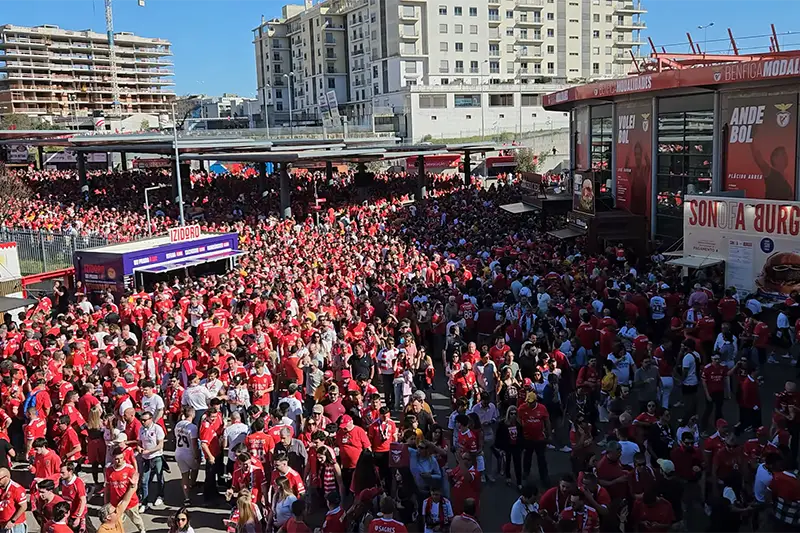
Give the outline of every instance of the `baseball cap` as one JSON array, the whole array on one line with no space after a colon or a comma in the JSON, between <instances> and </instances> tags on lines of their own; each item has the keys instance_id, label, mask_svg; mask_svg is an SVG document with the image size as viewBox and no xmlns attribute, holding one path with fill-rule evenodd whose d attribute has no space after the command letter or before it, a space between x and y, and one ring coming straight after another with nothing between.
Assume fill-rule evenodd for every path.
<instances>
[{"instance_id":1,"label":"baseball cap","mask_svg":"<svg viewBox=\"0 0 800 533\"><path fill-rule=\"evenodd\" d=\"M120 386L118 386L114 389L113 394L118 395L122 395L126 394L126 389Z\"/></svg>"},{"instance_id":2,"label":"baseball cap","mask_svg":"<svg viewBox=\"0 0 800 533\"><path fill-rule=\"evenodd\" d=\"M114 438L113 442L117 444L127 442L127 435L123 432L119 432Z\"/></svg>"},{"instance_id":3,"label":"baseball cap","mask_svg":"<svg viewBox=\"0 0 800 533\"><path fill-rule=\"evenodd\" d=\"M527 388L531 387L532 383L532 380L529 378L525 378L523 382L523 385L526 389Z\"/></svg>"},{"instance_id":4,"label":"baseball cap","mask_svg":"<svg viewBox=\"0 0 800 533\"><path fill-rule=\"evenodd\" d=\"M346 369L345 369L341 371L341 378L344 379L348 378L352 378L352 375L350 371Z\"/></svg>"},{"instance_id":5,"label":"baseball cap","mask_svg":"<svg viewBox=\"0 0 800 533\"><path fill-rule=\"evenodd\" d=\"M324 372L324 379L332 379L334 376L333 372L329 370Z\"/></svg>"},{"instance_id":6,"label":"baseball cap","mask_svg":"<svg viewBox=\"0 0 800 533\"><path fill-rule=\"evenodd\" d=\"M672 473L676 470L674 464L671 460L663 459L658 459L657 461L662 471L667 474Z\"/></svg>"},{"instance_id":7,"label":"baseball cap","mask_svg":"<svg viewBox=\"0 0 800 533\"><path fill-rule=\"evenodd\" d=\"M324 413L324 407L320 404L315 404L312 409L312 413L316 414L320 414Z\"/></svg>"},{"instance_id":8,"label":"baseball cap","mask_svg":"<svg viewBox=\"0 0 800 533\"><path fill-rule=\"evenodd\" d=\"M348 415L343 415L339 424L340 429L345 429L349 424L353 422L352 416Z\"/></svg>"}]
</instances>

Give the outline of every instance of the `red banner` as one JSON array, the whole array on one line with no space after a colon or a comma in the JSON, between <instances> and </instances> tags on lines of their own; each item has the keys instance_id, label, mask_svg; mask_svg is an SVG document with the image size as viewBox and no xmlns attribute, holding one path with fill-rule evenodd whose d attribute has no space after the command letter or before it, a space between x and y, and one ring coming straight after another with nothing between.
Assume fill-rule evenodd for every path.
<instances>
[{"instance_id":1,"label":"red banner","mask_svg":"<svg viewBox=\"0 0 800 533\"><path fill-rule=\"evenodd\" d=\"M563 90L544 96L543 100L545 108L571 102L619 95L678 88L719 85L735 83L794 78L800 77L800 55L795 54L784 57L752 61L732 62L727 64L704 67L669 70L657 73L647 74L615 80L592 83Z\"/></svg>"},{"instance_id":2,"label":"red banner","mask_svg":"<svg viewBox=\"0 0 800 533\"><path fill-rule=\"evenodd\" d=\"M743 190L748 198L776 200L795 200L795 190L797 126L797 94L777 95L754 95L736 98L732 97L723 99L723 114L725 121L723 132L726 137L725 170L725 191Z\"/></svg>"},{"instance_id":3,"label":"red banner","mask_svg":"<svg viewBox=\"0 0 800 533\"><path fill-rule=\"evenodd\" d=\"M575 125L576 131L574 143L575 143L575 169L580 170L588 170L591 168L590 153L591 144L590 129L590 107L583 107L576 109L576 116Z\"/></svg>"},{"instance_id":4,"label":"red banner","mask_svg":"<svg viewBox=\"0 0 800 533\"><path fill-rule=\"evenodd\" d=\"M616 205L635 214L650 217L652 189L652 129L655 125L653 119L651 102L647 101L620 103L616 106L617 137L616 142Z\"/></svg>"}]
</instances>

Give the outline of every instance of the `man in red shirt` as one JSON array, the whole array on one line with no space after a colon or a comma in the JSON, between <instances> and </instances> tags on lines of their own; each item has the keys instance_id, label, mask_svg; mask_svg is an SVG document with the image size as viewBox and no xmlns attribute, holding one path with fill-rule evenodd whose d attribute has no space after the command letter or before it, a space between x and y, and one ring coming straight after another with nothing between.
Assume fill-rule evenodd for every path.
<instances>
[{"instance_id":1,"label":"man in red shirt","mask_svg":"<svg viewBox=\"0 0 800 533\"><path fill-rule=\"evenodd\" d=\"M621 449L619 442L615 441L610 441L606 447L606 453L597 464L597 474L598 484L606 489L613 500L617 501L628 496L628 471L624 469L620 461Z\"/></svg>"},{"instance_id":2,"label":"man in red shirt","mask_svg":"<svg viewBox=\"0 0 800 533\"><path fill-rule=\"evenodd\" d=\"M70 510L68 518L68 523L74 531L86 531L86 517L88 512L86 488L83 480L74 473L75 468L73 463L69 462L62 465L60 472L60 485L61 495L70 505Z\"/></svg>"},{"instance_id":3,"label":"man in red shirt","mask_svg":"<svg viewBox=\"0 0 800 533\"><path fill-rule=\"evenodd\" d=\"M285 477L288 481L291 488L296 497L301 498L305 494L306 490L303 480L300 474L289 466L289 461L288 456L284 453L278 453L274 459L274 469L271 476L270 484L274 485L276 480L280 477Z\"/></svg>"},{"instance_id":4,"label":"man in red shirt","mask_svg":"<svg viewBox=\"0 0 800 533\"><path fill-rule=\"evenodd\" d=\"M747 368L747 374L740 381L740 391L738 399L741 414L739 424L737 424L737 433L749 431L754 429L762 425L761 406L761 402L759 390L760 386L760 378L757 378L758 371L758 367L751 363Z\"/></svg>"},{"instance_id":5,"label":"man in red shirt","mask_svg":"<svg viewBox=\"0 0 800 533\"><path fill-rule=\"evenodd\" d=\"M81 443L76 431L70 424L70 417L67 415L61 415L58 422L58 428L61 435L59 443L59 455L63 462L69 461L78 462L82 458Z\"/></svg>"},{"instance_id":6,"label":"man in red shirt","mask_svg":"<svg viewBox=\"0 0 800 533\"><path fill-rule=\"evenodd\" d=\"M635 500L631 513L631 521L634 525L635 531L650 532L668 532L675 521L675 515L670 502L657 496L656 490L649 490L644 493L643 498Z\"/></svg>"},{"instance_id":7,"label":"man in red shirt","mask_svg":"<svg viewBox=\"0 0 800 533\"><path fill-rule=\"evenodd\" d=\"M249 385L252 404L261 407L269 407L271 401L270 394L274 389L274 385L272 377L267 371L264 361L258 360L254 364L255 373L250 376L249 381Z\"/></svg>"},{"instance_id":8,"label":"man in red shirt","mask_svg":"<svg viewBox=\"0 0 800 533\"><path fill-rule=\"evenodd\" d=\"M768 454L780 455L779 448L769 441L769 429L764 426L760 426L756 431L756 438L750 439L744 443L743 450L744 454L754 471L760 463L764 462Z\"/></svg>"},{"instance_id":9,"label":"man in red shirt","mask_svg":"<svg viewBox=\"0 0 800 533\"><path fill-rule=\"evenodd\" d=\"M718 420L722 418L722 410L725 398L725 379L727 376L728 368L720 363L721 357L719 353L714 353L711 357L711 362L704 367L701 373L701 378L706 400L701 422L702 426L707 426L709 417L713 407L714 413L714 420Z\"/></svg>"},{"instance_id":10,"label":"man in red shirt","mask_svg":"<svg viewBox=\"0 0 800 533\"><path fill-rule=\"evenodd\" d=\"M497 366L498 369L504 364L505 354L510 351L510 347L505 344L505 340L503 336L497 337L496 342L489 350L489 355L491 359Z\"/></svg>"},{"instance_id":11,"label":"man in red shirt","mask_svg":"<svg viewBox=\"0 0 800 533\"><path fill-rule=\"evenodd\" d=\"M328 510L327 512L321 529L322 533L345 533L346 529L345 517L345 513L341 506L341 498L336 491L328 494L326 500Z\"/></svg>"},{"instance_id":12,"label":"man in red shirt","mask_svg":"<svg viewBox=\"0 0 800 533\"><path fill-rule=\"evenodd\" d=\"M217 488L217 478L223 475L223 458L221 442L221 438L224 428L223 416L218 412L221 401L217 398L213 398L201 422L199 430L199 439L201 450L206 462L203 494L205 502L210 502L219 496Z\"/></svg>"},{"instance_id":13,"label":"man in red shirt","mask_svg":"<svg viewBox=\"0 0 800 533\"><path fill-rule=\"evenodd\" d=\"M586 505L585 500L585 496L581 491L576 491L571 494L569 506L562 511L559 516L560 520L568 520L575 523L577 533L594 533L599 532L599 516L596 510Z\"/></svg>"},{"instance_id":14,"label":"man in red shirt","mask_svg":"<svg viewBox=\"0 0 800 533\"><path fill-rule=\"evenodd\" d=\"M472 371L472 365L468 362L464 362L460 371L453 375L452 379L453 395L453 399L465 398L469 399L477 390L477 382L475 374Z\"/></svg>"},{"instance_id":15,"label":"man in red shirt","mask_svg":"<svg viewBox=\"0 0 800 533\"><path fill-rule=\"evenodd\" d=\"M564 474L556 487L552 487L545 491L539 500L539 509L547 511L549 516L556 517L560 515L562 511L568 507L570 503L570 497L575 491L577 486L572 475Z\"/></svg>"},{"instance_id":16,"label":"man in red shirt","mask_svg":"<svg viewBox=\"0 0 800 533\"><path fill-rule=\"evenodd\" d=\"M234 468L231 483L231 488L227 490L231 496L237 496L244 489L249 489L251 493L253 502L261 505L265 505L268 488L264 471L260 461L252 459L249 453L243 452L237 455L238 468Z\"/></svg>"},{"instance_id":17,"label":"man in red shirt","mask_svg":"<svg viewBox=\"0 0 800 533\"><path fill-rule=\"evenodd\" d=\"M380 408L378 418L370 424L367 431L373 453L375 454L375 461L381 473L382 479L389 479L385 477L391 474L389 469L390 447L391 443L398 441L397 428L395 423L391 418L391 413L388 407L384 406Z\"/></svg>"},{"instance_id":18,"label":"man in red shirt","mask_svg":"<svg viewBox=\"0 0 800 533\"><path fill-rule=\"evenodd\" d=\"M686 482L695 483L700 479L702 471L703 460L699 450L694 447L694 437L691 432L686 431L682 435L681 443L674 446L671 451L670 458L675 467L675 473Z\"/></svg>"},{"instance_id":19,"label":"man in red shirt","mask_svg":"<svg viewBox=\"0 0 800 533\"><path fill-rule=\"evenodd\" d=\"M105 474L105 503L115 507L126 497L130 488L138 487L139 477L133 466L126 463L124 451L119 448L115 448L112 453L113 457L112 465L107 468ZM135 491L125 512L125 514L137 528L140 533L145 533L145 526L139 511L139 501Z\"/></svg>"},{"instance_id":20,"label":"man in red shirt","mask_svg":"<svg viewBox=\"0 0 800 533\"><path fill-rule=\"evenodd\" d=\"M356 426L351 416L345 414L341 419L336 437L336 444L339 449L339 453L342 470L342 474L345 490L349 491L350 484L355 467L362 452L371 449L371 444L366 432L360 426Z\"/></svg>"},{"instance_id":21,"label":"man in red shirt","mask_svg":"<svg viewBox=\"0 0 800 533\"><path fill-rule=\"evenodd\" d=\"M393 515L395 511L395 505L394 501L391 497L385 496L381 499L380 506L381 516L372 520L369 524L368 529L368 533L408 533L407 529L403 523L393 519Z\"/></svg>"},{"instance_id":22,"label":"man in red shirt","mask_svg":"<svg viewBox=\"0 0 800 533\"><path fill-rule=\"evenodd\" d=\"M245 438L244 444L247 448L249 453L254 457L260 460L263 464L267 464L271 463L272 453L275 447L275 441L268 433L264 432L265 426L264 418L256 418L251 425L251 432Z\"/></svg>"},{"instance_id":23,"label":"man in red shirt","mask_svg":"<svg viewBox=\"0 0 800 533\"><path fill-rule=\"evenodd\" d=\"M539 475L544 485L549 485L548 470L546 456L547 442L551 434L551 429L548 411L544 405L540 404L536 393L532 391L527 393L525 403L518 408L518 419L522 427L524 439L523 477L529 477L531 470L533 453L536 452Z\"/></svg>"},{"instance_id":24,"label":"man in red shirt","mask_svg":"<svg viewBox=\"0 0 800 533\"><path fill-rule=\"evenodd\" d=\"M23 532L26 519L26 511L28 507L28 498L26 490L19 484L11 480L11 474L9 470L5 468L0 468L0 529L12 531L17 531L17 526L21 526Z\"/></svg>"}]
</instances>

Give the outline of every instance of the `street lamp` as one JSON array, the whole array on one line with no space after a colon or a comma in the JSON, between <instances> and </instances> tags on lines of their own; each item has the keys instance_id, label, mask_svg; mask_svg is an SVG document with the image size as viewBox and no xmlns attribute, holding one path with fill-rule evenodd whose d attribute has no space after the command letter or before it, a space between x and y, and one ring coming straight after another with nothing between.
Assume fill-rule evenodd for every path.
<instances>
[{"instance_id":1,"label":"street lamp","mask_svg":"<svg viewBox=\"0 0 800 533\"><path fill-rule=\"evenodd\" d=\"M288 86L289 92L289 115L290 135L293 139L293 100L294 96L293 89L293 81L295 77L295 73L292 71L287 74L283 74L283 78L287 79Z\"/></svg>"},{"instance_id":2,"label":"street lamp","mask_svg":"<svg viewBox=\"0 0 800 533\"><path fill-rule=\"evenodd\" d=\"M487 64L487 71L489 67L488 66L489 60L484 60L481 66L481 116L481 141L483 141L485 137L485 114L484 95L486 92L485 81L483 73L483 64Z\"/></svg>"},{"instance_id":3,"label":"street lamp","mask_svg":"<svg viewBox=\"0 0 800 533\"><path fill-rule=\"evenodd\" d=\"M268 87L271 93L271 85L269 81L265 81L263 88L263 97L264 101L263 108L263 114L266 132L266 137L270 139L270 133L268 115L268 108L267 110L268 102L267 93Z\"/></svg>"},{"instance_id":4,"label":"street lamp","mask_svg":"<svg viewBox=\"0 0 800 533\"><path fill-rule=\"evenodd\" d=\"M152 231L150 210L150 206L148 198L148 192L168 187L168 185L164 184L160 184L155 186L145 188L144 193L146 213L147 220L148 236L152 236Z\"/></svg>"},{"instance_id":5,"label":"street lamp","mask_svg":"<svg viewBox=\"0 0 800 533\"><path fill-rule=\"evenodd\" d=\"M704 32L704 44L703 55L707 54L707 29L710 27L714 26L714 22L710 22L710 23L703 25L698 25L697 28L703 30Z\"/></svg>"},{"instance_id":6,"label":"street lamp","mask_svg":"<svg viewBox=\"0 0 800 533\"><path fill-rule=\"evenodd\" d=\"M180 173L180 165L176 114L175 105L173 102L171 106L172 111L173 129L173 137L175 161L175 167L177 183L177 189L179 209L180 226L185 226L184 209L184 203L182 193L182 181Z\"/></svg>"}]
</instances>

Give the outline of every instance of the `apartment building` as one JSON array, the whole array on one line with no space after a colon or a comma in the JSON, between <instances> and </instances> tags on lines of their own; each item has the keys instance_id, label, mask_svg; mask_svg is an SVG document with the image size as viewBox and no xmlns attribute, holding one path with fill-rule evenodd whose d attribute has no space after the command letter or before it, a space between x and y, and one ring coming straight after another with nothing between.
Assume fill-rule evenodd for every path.
<instances>
[{"instance_id":1,"label":"apartment building","mask_svg":"<svg viewBox=\"0 0 800 533\"><path fill-rule=\"evenodd\" d=\"M0 115L11 113L52 117L87 117L96 112L111 114L113 110L112 69L107 35L91 31L72 31L49 25L30 27L3 25L0 29ZM156 115L168 112L175 97L171 56L171 42L161 39L140 37L126 32L121 32L114 35L117 81L119 89L122 115L141 114Z\"/></svg>"},{"instance_id":2,"label":"apartment building","mask_svg":"<svg viewBox=\"0 0 800 533\"><path fill-rule=\"evenodd\" d=\"M326 0L314 5L285 5L281 17L264 21L253 30L259 90L263 102L265 98L272 121L285 121L290 106L296 121L317 120L320 92L335 90L341 113L357 125L424 108L418 101L420 92L409 88L415 86L434 87L455 104L457 94L476 94L473 86L524 85L526 90L511 88L503 93L514 93L513 103L532 102L547 91L593 79L621 77L629 74L641 43L641 31L646 28L642 18L646 11L639 0ZM537 125L528 113L523 113L523 121L498 118L498 131L513 131ZM474 105L489 106L490 96L474 99Z\"/></svg>"}]
</instances>

